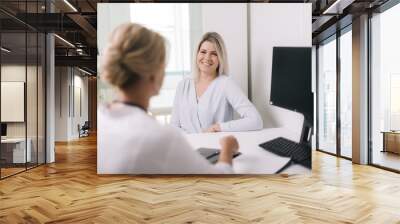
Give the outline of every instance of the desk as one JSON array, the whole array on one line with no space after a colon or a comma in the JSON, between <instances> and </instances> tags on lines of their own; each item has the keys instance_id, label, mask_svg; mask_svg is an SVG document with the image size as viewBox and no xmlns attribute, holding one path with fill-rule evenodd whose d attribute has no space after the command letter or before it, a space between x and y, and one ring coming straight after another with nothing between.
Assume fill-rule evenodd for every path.
<instances>
[{"instance_id":1,"label":"desk","mask_svg":"<svg viewBox=\"0 0 400 224\"><path fill-rule=\"evenodd\" d=\"M400 154L400 132L398 131L384 131L380 133L383 133L383 151L381 152L390 152Z\"/></svg>"},{"instance_id":2,"label":"desk","mask_svg":"<svg viewBox=\"0 0 400 224\"><path fill-rule=\"evenodd\" d=\"M26 138L28 143L26 149L26 155L25 152L25 138L7 138L1 140L1 147L2 152L1 153L2 159L5 159L6 163L25 163L25 159L27 158L27 162L31 162L31 148L32 142L30 138Z\"/></svg>"},{"instance_id":3,"label":"desk","mask_svg":"<svg viewBox=\"0 0 400 224\"><path fill-rule=\"evenodd\" d=\"M259 144L278 137L283 137L295 141L300 137L285 128L269 128L258 131L240 132L226 132L210 133L188 134L186 136L190 144L196 149L201 147L214 148L220 148L219 141L220 138L227 135L232 135L237 138L239 145L239 150L242 154L234 159L233 168L235 173L244 174L273 174L285 165L289 160L289 158L281 157L269 152L258 146ZM311 169L295 164L287 168L281 173L294 174L310 174Z\"/></svg>"}]
</instances>

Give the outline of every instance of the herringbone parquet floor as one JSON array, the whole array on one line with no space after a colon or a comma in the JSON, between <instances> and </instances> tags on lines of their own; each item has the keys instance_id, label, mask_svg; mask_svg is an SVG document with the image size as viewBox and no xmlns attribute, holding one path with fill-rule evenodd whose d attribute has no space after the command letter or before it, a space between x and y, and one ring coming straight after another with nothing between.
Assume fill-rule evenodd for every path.
<instances>
[{"instance_id":1,"label":"herringbone parquet floor","mask_svg":"<svg viewBox=\"0 0 400 224\"><path fill-rule=\"evenodd\" d=\"M90 137L66 144L57 144L56 163L40 167L4 180L0 181L0 223L211 223L382 223L400 223L400 175L368 166L352 165L350 161L336 158L316 151L313 155L313 174L308 176L250 176L246 175L226 176L97 176L96 171L96 137Z\"/></svg>"}]
</instances>

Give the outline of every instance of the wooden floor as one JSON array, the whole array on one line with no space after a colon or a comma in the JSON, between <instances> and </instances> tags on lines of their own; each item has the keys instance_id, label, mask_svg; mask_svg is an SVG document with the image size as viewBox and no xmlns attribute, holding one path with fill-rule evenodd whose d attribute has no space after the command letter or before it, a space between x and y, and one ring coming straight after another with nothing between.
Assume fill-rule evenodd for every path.
<instances>
[{"instance_id":1,"label":"wooden floor","mask_svg":"<svg viewBox=\"0 0 400 224\"><path fill-rule=\"evenodd\" d=\"M26 170L25 166L24 168L1 168L1 176L2 178L5 177L21 172Z\"/></svg>"},{"instance_id":2,"label":"wooden floor","mask_svg":"<svg viewBox=\"0 0 400 224\"><path fill-rule=\"evenodd\" d=\"M17 165L20 167L13 167L1 168L1 178L5 178L9 176L14 175L21 172L28 170L26 169L31 169L36 167L38 165L34 164L28 164L26 168L24 164L20 165Z\"/></svg>"},{"instance_id":3,"label":"wooden floor","mask_svg":"<svg viewBox=\"0 0 400 224\"><path fill-rule=\"evenodd\" d=\"M379 165L386 167L388 167L396 170L400 170L400 154L398 154L390 152L383 152L376 150L373 155L373 163Z\"/></svg>"},{"instance_id":4,"label":"wooden floor","mask_svg":"<svg viewBox=\"0 0 400 224\"><path fill-rule=\"evenodd\" d=\"M368 166L352 165L350 161L336 158L319 152L313 153L313 174L306 176L271 176L267 175L255 176L240 175L232 176L100 176L96 175L96 137L90 137L67 144L58 144L56 148L56 163L39 167L0 181L0 223L178 223L386 223L400 223L400 175Z\"/></svg>"}]
</instances>

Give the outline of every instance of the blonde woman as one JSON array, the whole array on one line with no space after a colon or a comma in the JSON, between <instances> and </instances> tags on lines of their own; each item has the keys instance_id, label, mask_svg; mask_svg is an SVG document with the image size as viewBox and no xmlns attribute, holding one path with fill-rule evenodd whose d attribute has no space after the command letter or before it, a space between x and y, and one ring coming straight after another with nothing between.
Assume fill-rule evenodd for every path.
<instances>
[{"instance_id":1,"label":"blonde woman","mask_svg":"<svg viewBox=\"0 0 400 224\"><path fill-rule=\"evenodd\" d=\"M236 139L232 136L225 137L220 140L221 152L218 163L214 166L192 149L180 132L171 127L161 125L154 119L148 115L147 111L151 97L157 95L163 82L164 74L166 53L164 40L162 36L140 25L130 23L122 25L115 29L111 37L109 45L104 54L103 58L101 78L113 86L117 94L117 100L109 104L100 106L98 113L99 128L98 137L98 174L189 174L232 173L232 155L238 151L238 145Z\"/></svg>"},{"instance_id":2,"label":"blonde woman","mask_svg":"<svg viewBox=\"0 0 400 224\"><path fill-rule=\"evenodd\" d=\"M171 125L179 128L188 133L208 132L231 131L245 131L262 129L263 123L261 116L253 105L243 93L241 89L228 77L228 65L226 49L223 41L220 35L214 32L205 33L197 47L193 65L194 71L193 77L187 78L181 81L177 88L174 103L171 120ZM234 111L240 115L239 119L233 121Z\"/></svg>"}]
</instances>

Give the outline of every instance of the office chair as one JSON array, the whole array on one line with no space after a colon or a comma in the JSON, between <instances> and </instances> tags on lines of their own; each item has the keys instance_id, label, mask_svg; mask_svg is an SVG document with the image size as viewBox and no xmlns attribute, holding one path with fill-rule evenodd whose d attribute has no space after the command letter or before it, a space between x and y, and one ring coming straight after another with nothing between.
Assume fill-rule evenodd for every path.
<instances>
[{"instance_id":1,"label":"office chair","mask_svg":"<svg viewBox=\"0 0 400 224\"><path fill-rule=\"evenodd\" d=\"M85 121L85 122L80 128L79 126L81 125L78 125L79 133L79 138L82 137L87 137L89 134L90 124L89 126L89 121Z\"/></svg>"}]
</instances>

